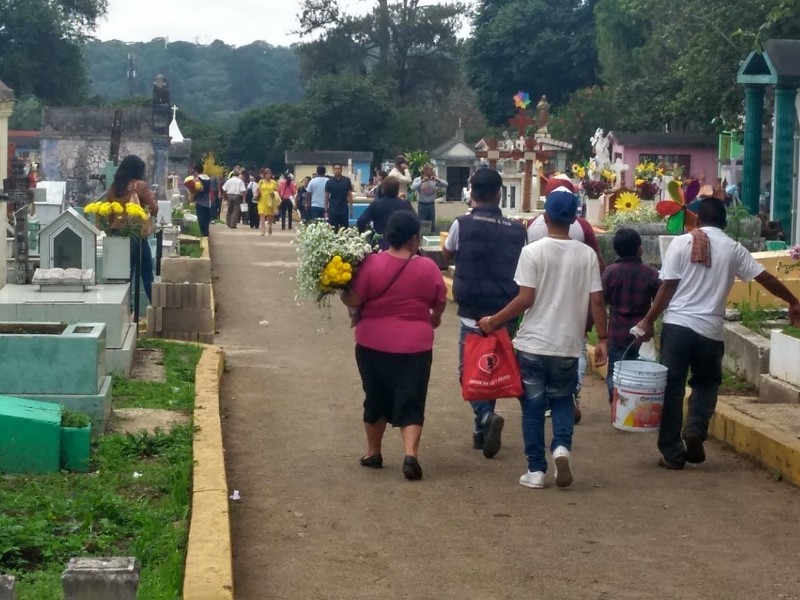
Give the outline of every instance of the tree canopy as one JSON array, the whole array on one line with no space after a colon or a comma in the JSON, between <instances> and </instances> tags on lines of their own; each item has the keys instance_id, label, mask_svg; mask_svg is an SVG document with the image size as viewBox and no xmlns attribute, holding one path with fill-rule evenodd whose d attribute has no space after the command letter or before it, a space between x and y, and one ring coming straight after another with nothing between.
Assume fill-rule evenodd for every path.
<instances>
[{"instance_id":1,"label":"tree canopy","mask_svg":"<svg viewBox=\"0 0 800 600\"><path fill-rule=\"evenodd\" d=\"M595 45L594 6L597 0L483 0L478 7L474 22L474 34L468 45L467 58L467 74L469 83L477 93L479 107L490 123L498 126L515 112L510 98L519 90L528 91L533 99L545 94L552 105L562 104L573 91L595 84L598 80L598 60Z\"/></svg>"},{"instance_id":2,"label":"tree canopy","mask_svg":"<svg viewBox=\"0 0 800 600\"><path fill-rule=\"evenodd\" d=\"M0 76L7 85L14 89L17 97L35 96L51 104L58 105L74 103L83 98L86 88L86 78L81 51L81 44L96 25L98 19L106 13L107 0L0 0Z\"/></svg>"}]
</instances>

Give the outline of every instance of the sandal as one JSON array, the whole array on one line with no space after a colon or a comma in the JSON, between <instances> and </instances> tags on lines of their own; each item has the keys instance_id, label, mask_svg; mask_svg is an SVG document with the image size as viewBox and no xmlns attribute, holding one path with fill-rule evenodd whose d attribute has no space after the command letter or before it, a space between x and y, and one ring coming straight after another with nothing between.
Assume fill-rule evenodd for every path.
<instances>
[{"instance_id":1,"label":"sandal","mask_svg":"<svg viewBox=\"0 0 800 600\"><path fill-rule=\"evenodd\" d=\"M383 465L383 461L381 453L373 455L366 455L360 459L361 466L376 469L380 469Z\"/></svg>"}]
</instances>

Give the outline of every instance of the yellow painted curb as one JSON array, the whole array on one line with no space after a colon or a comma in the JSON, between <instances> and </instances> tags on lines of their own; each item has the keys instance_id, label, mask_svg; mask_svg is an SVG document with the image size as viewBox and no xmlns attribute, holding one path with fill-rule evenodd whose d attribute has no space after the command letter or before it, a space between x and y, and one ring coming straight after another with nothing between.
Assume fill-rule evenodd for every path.
<instances>
[{"instance_id":1,"label":"yellow painted curb","mask_svg":"<svg viewBox=\"0 0 800 600\"><path fill-rule=\"evenodd\" d=\"M207 345L196 368L196 391L194 417L195 434L193 445L194 460L192 506L183 585L183 600L230 600L234 599L232 559L228 496L223 447L219 402L220 384L224 366L224 353L220 347Z\"/></svg>"},{"instance_id":2,"label":"yellow painted curb","mask_svg":"<svg viewBox=\"0 0 800 600\"><path fill-rule=\"evenodd\" d=\"M725 397L720 397L717 402L716 411L709 424L709 435L731 446L736 452L754 460L763 466L778 473L794 484L800 486L800 440L774 426L743 413L725 401ZM591 368L605 379L606 365ZM589 358L589 364L593 365L594 349L591 345L586 347ZM685 403L692 391L687 387Z\"/></svg>"}]
</instances>

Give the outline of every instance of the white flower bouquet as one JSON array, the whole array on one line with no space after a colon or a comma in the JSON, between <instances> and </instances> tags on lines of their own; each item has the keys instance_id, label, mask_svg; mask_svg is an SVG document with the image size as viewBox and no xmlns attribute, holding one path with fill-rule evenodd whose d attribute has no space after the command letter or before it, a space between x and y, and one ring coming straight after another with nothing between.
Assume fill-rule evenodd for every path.
<instances>
[{"instance_id":1,"label":"white flower bouquet","mask_svg":"<svg viewBox=\"0 0 800 600\"><path fill-rule=\"evenodd\" d=\"M330 295L348 285L362 261L374 251L368 239L372 232L361 234L351 228L343 228L337 231L326 222L320 220L301 227L296 240L299 262L297 277L298 296L313 298L320 305Z\"/></svg>"}]
</instances>

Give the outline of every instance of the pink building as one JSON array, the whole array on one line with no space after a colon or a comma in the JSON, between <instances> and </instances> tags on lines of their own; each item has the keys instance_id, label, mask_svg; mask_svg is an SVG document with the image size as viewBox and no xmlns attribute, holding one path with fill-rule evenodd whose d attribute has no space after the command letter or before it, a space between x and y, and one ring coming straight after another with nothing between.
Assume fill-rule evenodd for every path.
<instances>
[{"instance_id":1,"label":"pink building","mask_svg":"<svg viewBox=\"0 0 800 600\"><path fill-rule=\"evenodd\" d=\"M613 147L610 156L612 163L618 158L630 167L624 173L624 188L633 189L634 183L634 172L636 165L645 162L653 162L660 165L680 165L683 169L682 174L684 178L689 177L700 179L703 184L716 184L718 176L718 140L716 135L689 133L639 132L609 132Z\"/></svg>"}]
</instances>

